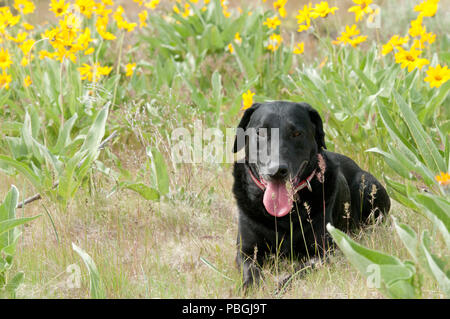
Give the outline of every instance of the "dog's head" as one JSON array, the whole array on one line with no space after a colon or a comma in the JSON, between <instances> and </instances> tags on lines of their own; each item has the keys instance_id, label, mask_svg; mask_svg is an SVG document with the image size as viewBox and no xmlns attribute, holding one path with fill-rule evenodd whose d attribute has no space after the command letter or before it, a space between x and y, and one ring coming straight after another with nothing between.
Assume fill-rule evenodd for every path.
<instances>
[{"instance_id":1,"label":"dog's head","mask_svg":"<svg viewBox=\"0 0 450 319\"><path fill-rule=\"evenodd\" d=\"M245 147L245 159L253 173L258 176L266 187L264 197L264 204L268 212L275 216L280 217L289 213L292 207L293 199L292 187L297 181L304 180L317 163L317 155L322 148L326 148L324 138L323 124L319 113L307 103L297 103L280 101L261 103L256 103L246 110L239 124L233 151L236 152Z\"/></svg>"}]
</instances>

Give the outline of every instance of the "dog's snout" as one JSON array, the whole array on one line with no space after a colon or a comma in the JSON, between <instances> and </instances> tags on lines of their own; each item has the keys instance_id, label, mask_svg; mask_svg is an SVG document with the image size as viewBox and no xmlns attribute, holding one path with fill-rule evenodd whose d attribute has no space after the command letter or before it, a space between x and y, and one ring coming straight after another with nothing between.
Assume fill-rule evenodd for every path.
<instances>
[{"instance_id":1,"label":"dog's snout","mask_svg":"<svg viewBox=\"0 0 450 319\"><path fill-rule=\"evenodd\" d=\"M268 175L271 179L280 180L286 179L288 175L288 166L285 164L280 164L280 165L272 167L269 169L269 173Z\"/></svg>"}]
</instances>

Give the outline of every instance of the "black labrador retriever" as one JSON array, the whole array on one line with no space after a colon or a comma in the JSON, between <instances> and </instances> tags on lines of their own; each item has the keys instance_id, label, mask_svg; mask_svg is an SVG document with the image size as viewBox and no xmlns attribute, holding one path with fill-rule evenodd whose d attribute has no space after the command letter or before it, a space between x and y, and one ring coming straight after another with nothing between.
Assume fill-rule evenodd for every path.
<instances>
[{"instance_id":1,"label":"black labrador retriever","mask_svg":"<svg viewBox=\"0 0 450 319\"><path fill-rule=\"evenodd\" d=\"M256 103L246 110L239 124L233 151L237 152L245 147L245 159L241 162L236 162L233 170L234 180L233 190L238 206L238 250L236 259L238 267L242 267L244 288L259 281L261 275L260 268L268 254L274 253L278 247L278 254L289 256L292 254L301 260L306 257L318 256L332 246L332 240L326 229L327 222L344 231L361 225L367 222L370 216L376 217L389 211L390 207L390 199L385 189L375 177L362 169L350 158L326 150L322 120L318 112L306 103L297 103L282 101Z\"/></svg>"}]
</instances>

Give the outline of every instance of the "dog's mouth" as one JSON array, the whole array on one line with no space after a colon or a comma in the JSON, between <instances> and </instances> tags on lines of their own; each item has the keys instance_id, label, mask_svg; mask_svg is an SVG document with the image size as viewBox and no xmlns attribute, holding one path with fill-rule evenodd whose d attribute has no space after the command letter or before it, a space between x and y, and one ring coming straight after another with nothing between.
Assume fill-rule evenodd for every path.
<instances>
[{"instance_id":1,"label":"dog's mouth","mask_svg":"<svg viewBox=\"0 0 450 319\"><path fill-rule=\"evenodd\" d=\"M293 206L295 190L293 189L293 185L297 184L300 177L308 162L309 161L304 161L300 166L298 175L294 179L293 181L264 181L265 186L265 190L263 199L263 203L268 213L273 216L278 217L282 217L288 214L292 210Z\"/></svg>"},{"instance_id":2,"label":"dog's mouth","mask_svg":"<svg viewBox=\"0 0 450 319\"><path fill-rule=\"evenodd\" d=\"M263 203L268 213L273 216L278 217L282 217L288 214L291 210L293 206L293 199L292 184L288 181L270 181L272 182L267 182L265 192L264 191Z\"/></svg>"}]
</instances>

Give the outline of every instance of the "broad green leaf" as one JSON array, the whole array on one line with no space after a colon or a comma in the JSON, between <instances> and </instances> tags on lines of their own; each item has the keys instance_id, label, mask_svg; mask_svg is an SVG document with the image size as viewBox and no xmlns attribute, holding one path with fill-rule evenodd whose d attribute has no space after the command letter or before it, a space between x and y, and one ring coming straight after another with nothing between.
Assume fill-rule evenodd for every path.
<instances>
[{"instance_id":1,"label":"broad green leaf","mask_svg":"<svg viewBox=\"0 0 450 319\"><path fill-rule=\"evenodd\" d=\"M72 247L75 252L81 257L88 270L90 281L90 292L91 298L96 299L103 299L107 297L104 290L102 281L97 268L94 262L90 256L83 250L73 243L72 242Z\"/></svg>"},{"instance_id":2,"label":"broad green leaf","mask_svg":"<svg viewBox=\"0 0 450 319\"><path fill-rule=\"evenodd\" d=\"M23 281L24 277L24 273L23 272L19 272L15 274L13 278L8 281L5 287L5 289L8 293L13 295L13 298L15 293L15 292L19 286Z\"/></svg>"},{"instance_id":3,"label":"broad green leaf","mask_svg":"<svg viewBox=\"0 0 450 319\"><path fill-rule=\"evenodd\" d=\"M423 231L422 237L421 246L425 255L428 266L432 274L439 286L449 299L450 297L450 279L448 275L445 270L445 264L436 256L431 252L430 245L431 239L430 239L428 231Z\"/></svg>"},{"instance_id":4,"label":"broad green leaf","mask_svg":"<svg viewBox=\"0 0 450 319\"><path fill-rule=\"evenodd\" d=\"M39 217L41 215L36 215L38 216L21 218L10 219L2 221L0 221L0 235L18 226L29 222Z\"/></svg>"},{"instance_id":5,"label":"broad green leaf","mask_svg":"<svg viewBox=\"0 0 450 319\"><path fill-rule=\"evenodd\" d=\"M7 167L11 167L18 171L19 172L31 183L38 189L40 189L41 183L40 177L34 172L25 164L19 161L13 159L9 157L2 155L0 155L0 163L1 163Z\"/></svg>"},{"instance_id":6,"label":"broad green leaf","mask_svg":"<svg viewBox=\"0 0 450 319\"><path fill-rule=\"evenodd\" d=\"M396 219L393 217L394 222L394 226L398 235L407 249L410 254L417 263L418 259L418 250L419 244L416 233L415 234L414 230L407 225L406 224L398 223Z\"/></svg>"},{"instance_id":7,"label":"broad green leaf","mask_svg":"<svg viewBox=\"0 0 450 319\"><path fill-rule=\"evenodd\" d=\"M166 195L169 191L169 182L170 182L166 164L164 158L157 148L153 147L153 148L147 150L147 155L150 156L152 163L152 167L154 175L156 175L158 190L161 195Z\"/></svg>"},{"instance_id":8,"label":"broad green leaf","mask_svg":"<svg viewBox=\"0 0 450 319\"><path fill-rule=\"evenodd\" d=\"M367 248L356 243L346 235L328 223L327 229L340 249L353 265L366 277L372 276L372 270L377 269L380 286L378 288L392 298L412 298L416 297L415 293L415 289L413 285L413 277L415 273L414 267L410 264L402 263L398 258L373 250Z\"/></svg>"},{"instance_id":9,"label":"broad green leaf","mask_svg":"<svg viewBox=\"0 0 450 319\"><path fill-rule=\"evenodd\" d=\"M147 200L151 200L154 201L159 200L160 196L158 191L142 183L124 183L122 187L135 191Z\"/></svg>"},{"instance_id":10,"label":"broad green leaf","mask_svg":"<svg viewBox=\"0 0 450 319\"><path fill-rule=\"evenodd\" d=\"M446 167L444 162L438 150L430 136L426 133L421 124L414 113L411 108L399 94L395 91L393 91L394 98L400 110L409 129L410 133L414 140L417 147L417 151L421 154L422 159L431 170L436 172L445 171Z\"/></svg>"}]
</instances>

